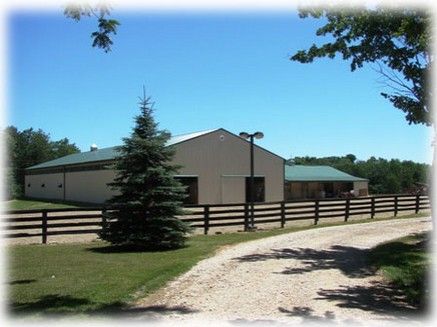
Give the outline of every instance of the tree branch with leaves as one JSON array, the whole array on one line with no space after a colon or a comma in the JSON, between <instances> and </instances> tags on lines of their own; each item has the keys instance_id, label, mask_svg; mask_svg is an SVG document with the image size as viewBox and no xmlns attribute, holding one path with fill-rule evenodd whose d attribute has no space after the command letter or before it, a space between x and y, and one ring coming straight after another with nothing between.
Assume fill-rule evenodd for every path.
<instances>
[{"instance_id":1,"label":"tree branch with leaves","mask_svg":"<svg viewBox=\"0 0 437 327\"><path fill-rule=\"evenodd\" d=\"M312 17L318 19L324 19L328 22L316 31L316 36L330 36L334 41L318 45L314 44L307 50L299 50L289 59L303 63L311 63L314 59L324 57L333 58L337 55L341 55L343 60L350 60L352 72L361 67L366 63L375 64L376 70L384 80L384 86L388 87L391 92L381 92L382 96L389 100L395 107L403 111L408 123L432 125L432 118L430 105L432 93L428 81L432 63L432 56L430 52L431 36L431 15L424 10L406 8L397 10L379 7L375 9L327 7L328 8L301 8L298 15L302 18Z\"/></svg>"},{"instance_id":2,"label":"tree branch with leaves","mask_svg":"<svg viewBox=\"0 0 437 327\"><path fill-rule=\"evenodd\" d=\"M74 20L77 22L81 20L82 17L95 17L98 22L98 30L92 33L91 36L93 40L92 46L100 48L107 52L111 51L111 47L113 43L112 39L113 35L117 35L117 29L120 24L117 20L108 18L110 15L110 7L106 5L102 4L93 6L87 4L83 5L78 5L69 5L65 8L64 13L65 16Z\"/></svg>"}]
</instances>

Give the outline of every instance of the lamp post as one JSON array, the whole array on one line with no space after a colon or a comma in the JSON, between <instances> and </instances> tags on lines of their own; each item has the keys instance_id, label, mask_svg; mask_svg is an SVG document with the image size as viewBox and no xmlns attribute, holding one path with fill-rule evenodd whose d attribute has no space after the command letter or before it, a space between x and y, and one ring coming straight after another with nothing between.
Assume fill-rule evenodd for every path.
<instances>
[{"instance_id":1,"label":"lamp post","mask_svg":"<svg viewBox=\"0 0 437 327\"><path fill-rule=\"evenodd\" d=\"M259 139L263 138L264 134L263 133L258 131L252 134L250 134L246 132L241 132L239 135L240 137L245 139L250 140L250 190L249 194L250 206L250 230L254 230L255 229L254 222L254 153L253 148L254 142L254 138Z\"/></svg>"}]
</instances>

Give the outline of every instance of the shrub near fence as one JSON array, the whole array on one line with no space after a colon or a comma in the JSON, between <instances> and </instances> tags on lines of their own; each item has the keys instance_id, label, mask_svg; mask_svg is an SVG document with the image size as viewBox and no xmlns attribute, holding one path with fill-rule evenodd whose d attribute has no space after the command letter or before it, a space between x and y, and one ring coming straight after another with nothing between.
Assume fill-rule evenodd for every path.
<instances>
[{"instance_id":1,"label":"shrub near fence","mask_svg":"<svg viewBox=\"0 0 437 327\"><path fill-rule=\"evenodd\" d=\"M254 219L255 225L262 224L276 223L283 228L288 222L293 221L313 220L314 224L318 224L320 219L341 218L346 222L353 216L362 215L368 215L373 219L376 214L391 213L396 217L400 211L413 211L417 213L421 210L431 209L428 196L396 195L381 196L345 199L324 199L272 202L254 204ZM47 243L47 236L83 234L93 234L98 232L108 224L106 212L111 208L96 207L94 208L76 208L33 210L16 210L3 213L3 236L7 238L40 237L43 244ZM190 205L185 207L186 214L179 219L190 223L193 227L203 229L204 234L208 234L210 228L219 227L240 226L246 231L249 225L250 207L246 202L241 204L199 205Z\"/></svg>"}]
</instances>

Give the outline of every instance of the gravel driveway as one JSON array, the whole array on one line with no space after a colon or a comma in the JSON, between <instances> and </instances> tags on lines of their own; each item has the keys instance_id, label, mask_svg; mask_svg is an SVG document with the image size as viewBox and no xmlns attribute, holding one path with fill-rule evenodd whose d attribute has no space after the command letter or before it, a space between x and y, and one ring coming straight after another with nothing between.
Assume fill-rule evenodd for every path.
<instances>
[{"instance_id":1,"label":"gravel driveway","mask_svg":"<svg viewBox=\"0 0 437 327\"><path fill-rule=\"evenodd\" d=\"M222 250L215 256L200 262L188 272L175 280L163 289L136 304L135 309L152 314L154 318L203 321L207 320L234 323L254 322L283 324L307 322L339 322L343 323L372 321L384 324L398 323L399 321L420 322L420 317L411 315L415 310L403 302L402 295L382 282L382 278L369 269L365 264L365 259L368 249L382 242L431 229L431 218L414 218L321 228L282 235L244 243Z\"/></svg>"}]
</instances>

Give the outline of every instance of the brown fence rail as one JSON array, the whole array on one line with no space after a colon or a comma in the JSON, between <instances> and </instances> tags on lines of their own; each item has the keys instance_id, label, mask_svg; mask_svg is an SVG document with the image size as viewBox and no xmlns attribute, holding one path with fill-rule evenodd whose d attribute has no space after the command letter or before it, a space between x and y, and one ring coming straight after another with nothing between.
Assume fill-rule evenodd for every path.
<instances>
[{"instance_id":1,"label":"brown fence rail","mask_svg":"<svg viewBox=\"0 0 437 327\"><path fill-rule=\"evenodd\" d=\"M395 217L401 211L413 211L417 213L421 210L430 210L430 202L428 196L416 195L404 195L400 194L358 198L338 199L326 199L304 200L272 202L255 204L253 215L255 225L269 223L279 223L282 228L290 221L313 220L316 225L320 219L342 218L347 222L351 216L361 215L368 215L373 219L376 214L392 212ZM48 209L42 210L13 210L2 213L2 223L3 237L9 238L32 237L41 237L42 243L47 243L47 236L98 233L107 224L105 211L110 209L102 207L83 208ZM192 227L203 229L204 234L208 234L209 228L214 227L241 226L245 231L249 229L250 206L246 203L238 204L202 205L190 205L185 207L185 215L178 218L191 224Z\"/></svg>"}]
</instances>

